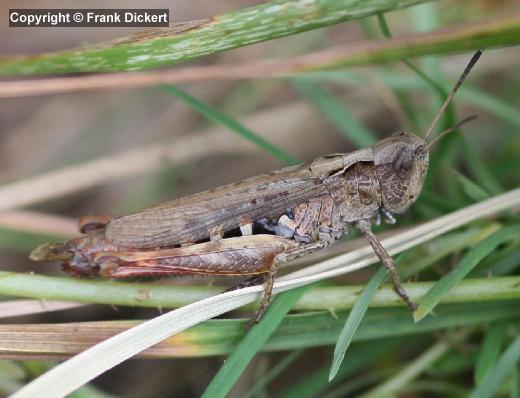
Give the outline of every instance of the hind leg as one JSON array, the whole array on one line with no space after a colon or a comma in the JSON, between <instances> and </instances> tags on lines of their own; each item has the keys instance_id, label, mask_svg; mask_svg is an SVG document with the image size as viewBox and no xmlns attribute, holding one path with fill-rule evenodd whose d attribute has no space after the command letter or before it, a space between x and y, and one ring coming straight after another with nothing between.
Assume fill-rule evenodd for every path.
<instances>
[{"instance_id":1,"label":"hind leg","mask_svg":"<svg viewBox=\"0 0 520 398\"><path fill-rule=\"evenodd\" d=\"M245 288L248 287L253 286L264 283L265 282L267 278L267 274L261 274L259 275L255 275L242 281L234 286L231 287L225 290L224 289L224 293Z\"/></svg>"},{"instance_id":2,"label":"hind leg","mask_svg":"<svg viewBox=\"0 0 520 398\"><path fill-rule=\"evenodd\" d=\"M246 325L246 329L248 330L262 319L270 303L272 296L272 292L277 270L277 264L275 260L268 274L265 275L265 281L264 292L263 296L262 301L253 318L249 320Z\"/></svg>"},{"instance_id":3,"label":"hind leg","mask_svg":"<svg viewBox=\"0 0 520 398\"><path fill-rule=\"evenodd\" d=\"M254 317L246 324L246 329L249 329L261 320L268 307L272 297L272 291L275 280L277 270L279 264L287 262L306 255L318 250L322 249L330 245L330 241L320 241L303 245L299 247L291 249L277 255L273 263L269 272L265 276L266 280L264 288L264 295L260 306L256 312Z\"/></svg>"}]
</instances>

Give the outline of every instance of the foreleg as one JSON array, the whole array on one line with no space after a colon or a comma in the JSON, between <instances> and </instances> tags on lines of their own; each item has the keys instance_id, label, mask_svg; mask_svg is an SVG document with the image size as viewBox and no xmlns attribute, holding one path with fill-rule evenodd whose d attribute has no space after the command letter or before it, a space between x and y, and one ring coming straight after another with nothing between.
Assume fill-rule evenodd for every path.
<instances>
[{"instance_id":1,"label":"foreleg","mask_svg":"<svg viewBox=\"0 0 520 398\"><path fill-rule=\"evenodd\" d=\"M361 220L355 224L369 242L378 258L391 274L393 285L396 292L406 303L412 311L416 310L417 306L409 297L402 285L394 262L392 258L371 230L370 220Z\"/></svg>"}]
</instances>

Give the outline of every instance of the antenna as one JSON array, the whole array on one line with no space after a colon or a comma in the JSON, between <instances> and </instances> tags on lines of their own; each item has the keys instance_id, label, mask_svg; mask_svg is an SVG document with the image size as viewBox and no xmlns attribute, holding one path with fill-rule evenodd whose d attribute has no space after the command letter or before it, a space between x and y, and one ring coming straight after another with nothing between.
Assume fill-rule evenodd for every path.
<instances>
[{"instance_id":1,"label":"antenna","mask_svg":"<svg viewBox=\"0 0 520 398\"><path fill-rule=\"evenodd\" d=\"M434 129L445 110L465 79L468 75L480 57L483 51L484 50L480 49L474 54L456 83L435 116L425 135L425 141L427 142Z\"/></svg>"},{"instance_id":2,"label":"antenna","mask_svg":"<svg viewBox=\"0 0 520 398\"><path fill-rule=\"evenodd\" d=\"M441 132L436 138L426 145L426 149L428 149L428 150L433 146L441 139L446 135L452 132L457 129L464 124L477 118L476 114L471 116L467 117L459 122L455 125Z\"/></svg>"}]
</instances>

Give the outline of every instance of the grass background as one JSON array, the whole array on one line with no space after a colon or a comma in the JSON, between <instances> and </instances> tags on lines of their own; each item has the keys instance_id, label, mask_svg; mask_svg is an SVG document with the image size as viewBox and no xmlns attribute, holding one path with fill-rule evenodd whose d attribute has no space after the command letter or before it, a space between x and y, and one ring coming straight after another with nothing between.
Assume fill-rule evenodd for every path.
<instances>
[{"instance_id":1,"label":"grass background","mask_svg":"<svg viewBox=\"0 0 520 398\"><path fill-rule=\"evenodd\" d=\"M439 92L450 88L471 55L470 51L454 56L406 58L435 82L436 86L403 63L395 62L367 67L315 71L279 79L203 83L123 91L116 90L5 100L0 103L3 198L12 199L13 185L29 180L30 194L42 198L28 202L37 212L75 217L86 214L124 214L168 198L184 195L329 153L351 151L400 130L424 133L441 100ZM160 355L173 358L128 361L99 377L95 383L76 392L76 396L201 396L205 390L208 396L246 396L439 396L518 396L518 297L516 291L520 251L517 229L518 216L511 211L491 220L481 220L409 251L399 258L401 272L416 281L438 281L437 292L449 286L462 268L473 295L435 308L435 314L414 325L411 316L402 309L384 306L394 299L390 291L365 313L358 330L346 338L353 340L333 382L328 382L334 343L362 287L376 271L376 267L329 281L309 290L280 296L271 320L241 341L243 320L212 320L178 335L173 349ZM439 144L432 156L428 180L420 199L395 227L378 227L378 234L432 219L518 186L520 148L518 106L518 47L487 51L456 98L454 109L442 120L445 127L471 113L480 118ZM317 28L278 40L273 25L291 26L275 16L263 40L277 39L201 58L196 65L226 65L306 54L336 45L348 46L363 40L385 40L385 25L396 38L406 34L416 37L422 32L509 16L517 10L514 1L481 1L473 2L438 1L385 14L385 20L375 15L340 24L346 17L341 13L351 2L327 8L332 2L312 2L323 13L305 18L305 27L288 33ZM55 364L41 359L68 355L64 350L97 333L102 337L123 324L89 324L96 321L145 319L156 315L158 303L145 300L156 286L136 285L129 298L151 308L100 305L6 318L0 348L6 358L16 352L18 361L1 361L0 388L7 395ZM13 296L119 304L125 287L109 282L87 282L55 277L41 280L30 275L2 274L0 289L8 305ZM36 265L27 261L27 253L41 242L63 239L71 233L70 220L61 225L54 218L39 225L31 212L28 224L18 212L14 223L3 221L0 237L3 270L63 276L54 264ZM130 173L137 161L125 163L129 173L102 179L112 173L110 163L95 176L100 182L61 194L60 178L39 185L30 179L103 158L113 160L127 151L145 152L151 145L182 147L182 155L160 158L151 172ZM123 30L14 30L3 27L2 54L35 53L63 49L123 36ZM207 280L183 278L160 283L170 302L159 307L175 307L213 294L228 282L216 279L210 288ZM179 21L202 18L253 5L247 2L217 5L178 2L173 8ZM65 72L35 59L28 65L4 58L0 73ZM491 37L491 46L501 47L504 36L514 43L514 31ZM373 10L391 10L401 2L372 1ZM366 296L352 313L363 314L370 297ZM351 284L354 298L347 302L340 294ZM15 342L24 330L33 346ZM113 58L121 71L124 56L114 50ZM50 324L56 324L54 346L49 336ZM5 314L23 314L26 303ZM255 350L275 348L281 352L255 354ZM233 351L224 368L221 354ZM283 313L292 308L300 313L283 318ZM273 337L263 346L260 340L273 331ZM330 23L321 21L328 15L337 15ZM296 17L288 5L286 18ZM369 286L377 288L377 275ZM59 323L68 323L74 332ZM65 185L72 179L61 177Z\"/></svg>"}]
</instances>

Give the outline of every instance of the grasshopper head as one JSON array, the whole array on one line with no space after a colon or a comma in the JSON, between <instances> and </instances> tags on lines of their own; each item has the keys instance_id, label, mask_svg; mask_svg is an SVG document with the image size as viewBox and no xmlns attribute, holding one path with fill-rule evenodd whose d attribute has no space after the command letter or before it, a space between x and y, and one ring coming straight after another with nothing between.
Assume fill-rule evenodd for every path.
<instances>
[{"instance_id":1,"label":"grasshopper head","mask_svg":"<svg viewBox=\"0 0 520 398\"><path fill-rule=\"evenodd\" d=\"M428 150L425 141L421 138L415 135L404 132L399 132L386 139L381 141L374 146L374 162L376 175L378 179L381 191L383 206L392 213L402 213L416 200L422 189L428 166Z\"/></svg>"},{"instance_id":2,"label":"grasshopper head","mask_svg":"<svg viewBox=\"0 0 520 398\"><path fill-rule=\"evenodd\" d=\"M115 246L107 242L104 238L103 230L94 230L88 232L84 235L71 239L62 244L56 244L54 243L41 245L30 254L30 258L35 261L61 261L65 271L81 276L97 276L99 273L99 266L94 262L95 257L98 252L110 252L115 250Z\"/></svg>"},{"instance_id":3,"label":"grasshopper head","mask_svg":"<svg viewBox=\"0 0 520 398\"><path fill-rule=\"evenodd\" d=\"M91 252L93 246L91 242L94 234L89 233L69 240L63 245L71 255L70 259L62 263L62 267L64 271L80 276L93 276L96 274L96 270L91 265Z\"/></svg>"},{"instance_id":4,"label":"grasshopper head","mask_svg":"<svg viewBox=\"0 0 520 398\"><path fill-rule=\"evenodd\" d=\"M435 139L431 140L432 134L442 115L457 91L481 55L483 50L478 50L473 56L438 111L423 138L404 132L397 133L373 146L376 173L381 189L383 206L389 211L395 213L402 213L416 200L422 189L428 166L429 149L442 137L469 121L475 118L474 116L469 117L443 132Z\"/></svg>"},{"instance_id":5,"label":"grasshopper head","mask_svg":"<svg viewBox=\"0 0 520 398\"><path fill-rule=\"evenodd\" d=\"M88 258L85 256L84 251L88 237L87 235L72 239L62 244L54 243L43 244L31 252L30 259L34 261L61 261L65 271L74 273L80 275L88 275Z\"/></svg>"},{"instance_id":6,"label":"grasshopper head","mask_svg":"<svg viewBox=\"0 0 520 398\"><path fill-rule=\"evenodd\" d=\"M30 253L30 259L34 261L69 261L73 254L66 249L65 245L57 243L47 243L39 246Z\"/></svg>"}]
</instances>

